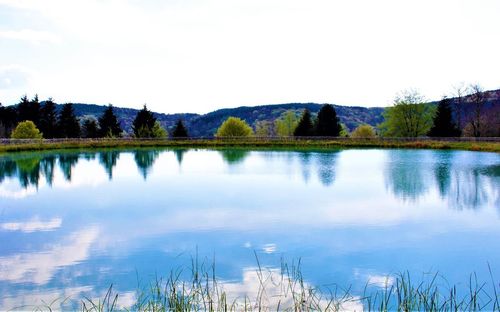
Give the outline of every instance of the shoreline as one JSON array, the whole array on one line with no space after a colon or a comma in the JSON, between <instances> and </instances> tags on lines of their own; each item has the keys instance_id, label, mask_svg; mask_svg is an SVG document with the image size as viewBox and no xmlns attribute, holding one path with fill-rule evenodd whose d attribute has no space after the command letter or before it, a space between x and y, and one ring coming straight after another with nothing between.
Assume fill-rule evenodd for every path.
<instances>
[{"instance_id":1,"label":"shoreline","mask_svg":"<svg viewBox=\"0 0 500 312\"><path fill-rule=\"evenodd\" d=\"M490 141L458 140L406 139L363 139L343 138L307 139L285 138L280 139L244 138L237 139L113 139L72 139L9 141L0 143L0 153L8 153L28 151L79 149L124 148L158 147L173 148L283 148L302 149L317 148L321 149L358 148L385 148L424 149L449 150L459 150L493 152L500 153L500 142L494 139Z\"/></svg>"}]
</instances>

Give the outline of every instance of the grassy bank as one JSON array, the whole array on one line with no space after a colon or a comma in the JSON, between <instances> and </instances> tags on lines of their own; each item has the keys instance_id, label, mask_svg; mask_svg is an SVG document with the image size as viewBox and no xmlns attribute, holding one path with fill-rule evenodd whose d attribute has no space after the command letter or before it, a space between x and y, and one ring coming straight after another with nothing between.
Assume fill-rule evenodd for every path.
<instances>
[{"instance_id":1,"label":"grassy bank","mask_svg":"<svg viewBox=\"0 0 500 312\"><path fill-rule=\"evenodd\" d=\"M176 140L105 139L94 140L90 139L60 140L20 141L11 141L7 143L0 144L0 153L47 150L68 149L118 148L154 147L189 148L224 148L229 147L252 148L397 148L420 149L448 149L477 151L500 152L500 142L474 141L413 140L389 139L302 139L298 140L294 139L258 139L250 138L248 139L200 139Z\"/></svg>"}]
</instances>

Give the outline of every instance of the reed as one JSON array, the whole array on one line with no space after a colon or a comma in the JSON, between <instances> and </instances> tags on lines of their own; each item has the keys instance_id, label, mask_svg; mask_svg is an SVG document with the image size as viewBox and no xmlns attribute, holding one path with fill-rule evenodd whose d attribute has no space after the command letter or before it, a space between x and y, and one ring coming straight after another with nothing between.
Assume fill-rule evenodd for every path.
<instances>
[{"instance_id":1,"label":"reed","mask_svg":"<svg viewBox=\"0 0 500 312\"><path fill-rule=\"evenodd\" d=\"M102 298L93 299L86 297L80 300L79 307L80 311L97 312L106 312L122 310L133 311L297 311L471 311L500 311L500 298L497 290L498 282L494 280L493 272L488 265L491 281L480 282L475 273L470 274L468 282L462 288L455 285L449 285L447 280L438 273L421 275L420 279L416 279L409 272L405 272L388 276L384 285L375 286L367 282L363 292L359 295L349 287L343 288L335 284L319 287L309 284L302 274L300 260L289 264L282 260L279 268L262 267L257 257L257 265L251 270L255 283L254 288L239 292L230 281L225 281L217 277L215 262L199 262L197 258L193 259L190 268L172 270L166 278L157 277L144 287L138 287L135 303L130 306L123 306L119 304L120 295L110 286ZM37 307L33 310L52 310L58 307L48 305L43 307Z\"/></svg>"}]
</instances>

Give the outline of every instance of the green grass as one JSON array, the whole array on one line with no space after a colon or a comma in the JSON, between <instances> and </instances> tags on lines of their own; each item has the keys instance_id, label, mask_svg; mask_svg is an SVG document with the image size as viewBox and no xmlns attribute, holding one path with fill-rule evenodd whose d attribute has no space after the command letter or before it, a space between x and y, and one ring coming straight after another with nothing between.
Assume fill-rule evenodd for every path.
<instances>
[{"instance_id":1,"label":"green grass","mask_svg":"<svg viewBox=\"0 0 500 312\"><path fill-rule=\"evenodd\" d=\"M94 312L124 310L141 311L313 311L340 311L344 310L385 311L500 311L500 297L497 291L498 282L493 280L493 274L490 269L491 281L479 282L476 274L471 274L469 280L461 286L449 285L445 278L437 274L425 274L419 279L415 279L407 272L388 276L385 286L375 286L367 283L365 289L359 294L353 294L350 288L342 288L334 284L317 288L308 283L302 275L300 261L289 265L282 261L280 269L261 268L257 258L257 266L253 269L254 287L244 292L235 291L230 281L224 281L217 277L214 264L208 265L200 264L194 259L191 266L186 272L181 269L174 270L165 278L157 278L144 287L139 287L133 305L125 307L120 305L120 295L111 285L101 298L84 298L71 309ZM37 311L63 308L70 299L66 298L60 302L54 301L49 305L34 307Z\"/></svg>"},{"instance_id":2,"label":"green grass","mask_svg":"<svg viewBox=\"0 0 500 312\"><path fill-rule=\"evenodd\" d=\"M472 141L445 141L423 140L377 139L348 139L344 138L340 139L316 139L312 140L304 139L297 140L292 138L276 139L247 138L249 139L216 139L212 140L204 139L176 140L105 139L95 140L89 139L50 141L43 140L39 141L13 142L6 144L0 144L0 153L25 151L72 149L117 148L155 147L188 148L220 148L229 147L252 148L360 148L398 148L421 149L446 149L480 151L496 152L500 152L500 142Z\"/></svg>"}]
</instances>

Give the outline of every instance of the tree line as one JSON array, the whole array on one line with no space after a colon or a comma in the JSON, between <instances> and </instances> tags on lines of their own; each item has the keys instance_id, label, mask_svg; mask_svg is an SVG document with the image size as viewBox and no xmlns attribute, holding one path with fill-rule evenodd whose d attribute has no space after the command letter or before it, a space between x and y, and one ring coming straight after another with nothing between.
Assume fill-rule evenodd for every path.
<instances>
[{"instance_id":1,"label":"tree line","mask_svg":"<svg viewBox=\"0 0 500 312\"><path fill-rule=\"evenodd\" d=\"M437 105L426 102L425 98L416 91L412 90L404 91L397 95L392 106L385 109L383 115L384 121L375 127L367 124L361 124L350 133L347 127L341 123L333 105L324 104L316 115L306 109L301 112L290 110L283 112L280 117L274 120L258 120L252 125L237 117L228 117L214 133L215 137L240 137L255 136L259 137L292 136L302 137L315 136L333 137L346 136L367 138L379 136L388 137L418 137L422 136L439 137L459 137L500 136L500 105L494 104L492 108L486 110L487 95L479 85L466 86L462 85L455 88L452 98L444 97ZM123 130L111 104L97 119L91 116L78 119L71 103L64 104L58 112L52 98L40 103L37 95L31 100L23 96L18 105L5 107L0 104L0 137L25 138L110 138L128 135ZM137 114L132 125L132 136L138 138L167 138L170 134L161 125L152 112L145 105ZM178 138L188 137L188 129L179 118L169 137Z\"/></svg>"},{"instance_id":2,"label":"tree line","mask_svg":"<svg viewBox=\"0 0 500 312\"><path fill-rule=\"evenodd\" d=\"M479 85L473 85L467 86L461 85L456 87L452 98L444 96L437 105L427 102L423 96L414 90L406 90L397 95L392 106L385 109L383 115L384 121L375 127L367 124L360 124L351 134L344 125L340 123L333 106L329 104L322 106L315 119L306 108L299 119L294 110L286 111L275 121L263 120L255 122L255 131L243 120L233 117L228 118L217 131L216 136L249 136L254 135L260 137L283 136L327 136L331 137L346 136L361 138L367 138L379 136L386 137L419 137L423 136L436 137L461 137L500 136L500 104L493 104L492 108L486 109L487 95Z\"/></svg>"},{"instance_id":3,"label":"tree line","mask_svg":"<svg viewBox=\"0 0 500 312\"><path fill-rule=\"evenodd\" d=\"M97 119L91 116L78 119L71 103L64 104L61 109L57 112L56 104L51 98L41 103L36 95L31 99L23 95L18 105L5 107L0 103L0 137L10 137L18 139L57 138L118 138L125 135L111 103ZM168 138L168 132L164 129L151 111L145 105L138 112L133 122L133 136L139 138ZM172 137L187 137L188 133L183 121L179 119L172 132Z\"/></svg>"}]
</instances>

